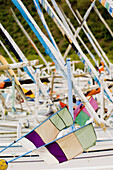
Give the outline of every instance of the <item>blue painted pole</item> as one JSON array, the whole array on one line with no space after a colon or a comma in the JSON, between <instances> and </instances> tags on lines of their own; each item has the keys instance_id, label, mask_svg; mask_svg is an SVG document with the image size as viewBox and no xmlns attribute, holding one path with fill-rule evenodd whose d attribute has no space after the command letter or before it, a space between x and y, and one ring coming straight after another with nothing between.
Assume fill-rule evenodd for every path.
<instances>
[{"instance_id":1,"label":"blue painted pole","mask_svg":"<svg viewBox=\"0 0 113 170\"><path fill-rule=\"evenodd\" d=\"M74 121L73 108L73 101L72 88L72 81L71 77L72 79L71 74L71 65L70 58L67 58L66 63L67 61L67 75L68 89L68 96L69 110L70 114L71 113L73 119ZM74 122L72 126L71 127L72 132L74 129Z\"/></svg>"},{"instance_id":2,"label":"blue painted pole","mask_svg":"<svg viewBox=\"0 0 113 170\"><path fill-rule=\"evenodd\" d=\"M14 76L10 77L12 78L12 114L14 114L16 110L15 109L15 80Z\"/></svg>"}]
</instances>

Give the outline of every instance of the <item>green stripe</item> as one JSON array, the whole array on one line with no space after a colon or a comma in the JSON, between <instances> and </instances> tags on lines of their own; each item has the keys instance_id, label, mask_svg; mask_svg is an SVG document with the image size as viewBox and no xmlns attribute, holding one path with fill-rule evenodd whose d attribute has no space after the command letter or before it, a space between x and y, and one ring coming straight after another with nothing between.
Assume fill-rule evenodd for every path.
<instances>
[{"instance_id":1,"label":"green stripe","mask_svg":"<svg viewBox=\"0 0 113 170\"><path fill-rule=\"evenodd\" d=\"M53 126L57 126L55 127L60 131L65 128L65 126L63 122L58 115L57 113L56 115L54 115L51 119L50 117L51 122L55 125Z\"/></svg>"},{"instance_id":2,"label":"green stripe","mask_svg":"<svg viewBox=\"0 0 113 170\"><path fill-rule=\"evenodd\" d=\"M105 4L105 7L108 11L109 7L109 3L107 1Z\"/></svg>"},{"instance_id":3,"label":"green stripe","mask_svg":"<svg viewBox=\"0 0 113 170\"><path fill-rule=\"evenodd\" d=\"M90 125L85 126L77 131L74 132L83 149L84 150L85 150L92 146L96 144L96 135L92 124L88 124Z\"/></svg>"},{"instance_id":4,"label":"green stripe","mask_svg":"<svg viewBox=\"0 0 113 170\"><path fill-rule=\"evenodd\" d=\"M75 124L76 123L81 126L83 126L87 123L85 122L91 118L85 113L86 112L81 111L78 115L75 120Z\"/></svg>"},{"instance_id":5,"label":"green stripe","mask_svg":"<svg viewBox=\"0 0 113 170\"><path fill-rule=\"evenodd\" d=\"M73 124L73 120L71 115L66 107L64 107L64 108L57 113L57 114L50 118L51 122L55 125L57 129L61 131L61 130L70 126Z\"/></svg>"},{"instance_id":6,"label":"green stripe","mask_svg":"<svg viewBox=\"0 0 113 170\"><path fill-rule=\"evenodd\" d=\"M58 114L62 119L65 123L66 125L66 127L68 127L73 124L73 120L71 115L66 107L63 107L65 108L61 110Z\"/></svg>"}]
</instances>

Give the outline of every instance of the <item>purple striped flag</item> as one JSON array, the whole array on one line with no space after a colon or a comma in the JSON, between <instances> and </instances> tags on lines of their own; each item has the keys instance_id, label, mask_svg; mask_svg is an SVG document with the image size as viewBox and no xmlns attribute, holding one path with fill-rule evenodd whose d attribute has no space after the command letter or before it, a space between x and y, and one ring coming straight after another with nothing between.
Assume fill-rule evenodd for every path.
<instances>
[{"instance_id":1,"label":"purple striped flag","mask_svg":"<svg viewBox=\"0 0 113 170\"><path fill-rule=\"evenodd\" d=\"M61 163L69 160L75 157L80 154L84 151L96 144L96 136L92 123L89 124L64 136L59 139L56 140L34 151L39 154L40 157L44 159L48 164L52 164Z\"/></svg>"},{"instance_id":2,"label":"purple striped flag","mask_svg":"<svg viewBox=\"0 0 113 170\"><path fill-rule=\"evenodd\" d=\"M73 120L71 115L66 107L63 108L59 111L51 116L46 120L27 134L21 139L19 140L19 144L20 143L28 150L32 150L39 147L52 141L56 138L60 131L61 131L66 128L70 127L73 123Z\"/></svg>"}]
</instances>

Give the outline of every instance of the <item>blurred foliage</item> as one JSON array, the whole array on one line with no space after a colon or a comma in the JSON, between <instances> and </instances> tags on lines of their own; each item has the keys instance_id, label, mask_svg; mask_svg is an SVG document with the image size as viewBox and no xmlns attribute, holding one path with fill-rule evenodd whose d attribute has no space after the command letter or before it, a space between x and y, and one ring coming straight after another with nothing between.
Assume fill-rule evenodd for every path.
<instances>
[{"instance_id":1,"label":"blurred foliage","mask_svg":"<svg viewBox=\"0 0 113 170\"><path fill-rule=\"evenodd\" d=\"M18 10L14 5L11 0L0 0L0 21L4 27L10 34L19 47L27 58L28 60L39 59L41 64L42 63L43 63L34 49L28 41L27 39L17 24L12 16L12 15L10 8L11 6L19 20L26 30L29 35L43 55L46 59L47 60L51 61L50 57L45 54L45 51L43 47L31 29ZM87 19L87 23L92 32L103 49L109 58L112 63L113 61L113 39L110 34L93 9ZM41 7L48 25L53 36L63 56L68 46L68 42L67 41L62 35L60 31L56 25L53 21L49 16L45 10ZM32 0L22 0L22 1L29 11L32 16L46 36L48 37L46 32L42 24L35 8L34 4ZM70 2L74 11L77 9L80 13L82 17L83 17L91 3L91 1L89 0L70 0ZM65 1L66 0L55 0L58 4L63 10L67 17L68 17L75 28L76 30L79 25L75 18L74 17ZM113 19L109 14L105 8L97 1L96 0L96 5L102 15L108 24L112 31L113 31ZM93 53L96 57L98 59L97 55L92 47L83 31L81 29L80 35L83 40L88 47ZM79 60L78 56L76 54L73 49L71 49L67 57L69 57L73 60ZM9 58L3 48L0 45L0 50L1 54L7 58L9 62L11 62ZM81 48L82 48L84 53L90 58L86 51L80 43ZM6 46L9 51L10 51L9 47L6 45L2 37L0 37L0 38ZM52 5L51 1L49 0L47 1ZM82 66L79 67L83 67L82 64L77 64ZM14 56L11 51L11 54L14 58Z\"/></svg>"}]
</instances>

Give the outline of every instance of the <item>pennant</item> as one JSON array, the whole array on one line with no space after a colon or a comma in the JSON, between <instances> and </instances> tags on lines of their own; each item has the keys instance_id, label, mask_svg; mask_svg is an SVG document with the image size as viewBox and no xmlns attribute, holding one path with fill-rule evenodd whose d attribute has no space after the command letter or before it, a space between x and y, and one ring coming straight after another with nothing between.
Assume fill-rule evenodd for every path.
<instances>
[{"instance_id":1,"label":"pennant","mask_svg":"<svg viewBox=\"0 0 113 170\"><path fill-rule=\"evenodd\" d=\"M91 118L91 116L84 105L81 103L74 111L74 117L75 123L76 123L81 126L83 126L87 123L85 122ZM97 100L92 99L94 98L92 96L89 101L92 106L96 112L97 108L98 110L98 105L96 101Z\"/></svg>"},{"instance_id":2,"label":"pennant","mask_svg":"<svg viewBox=\"0 0 113 170\"><path fill-rule=\"evenodd\" d=\"M60 101L59 102L61 108L66 107L69 109L69 106L66 104ZM73 106L73 109L77 108L75 107L77 106Z\"/></svg>"},{"instance_id":3,"label":"pennant","mask_svg":"<svg viewBox=\"0 0 113 170\"><path fill-rule=\"evenodd\" d=\"M91 123L87 125L66 135L64 137L60 137L62 138L56 140L51 143L44 146L36 150L34 151L49 164L53 164L65 162L72 159L73 158L80 154L84 151L96 144L96 135L92 124Z\"/></svg>"},{"instance_id":4,"label":"pennant","mask_svg":"<svg viewBox=\"0 0 113 170\"><path fill-rule=\"evenodd\" d=\"M68 107L67 104L63 103L64 102L59 101L60 105L61 108L66 107Z\"/></svg>"},{"instance_id":5,"label":"pennant","mask_svg":"<svg viewBox=\"0 0 113 170\"><path fill-rule=\"evenodd\" d=\"M90 116L86 114L82 109L76 118L75 120L75 124L76 123L81 126L84 126L86 123L90 118Z\"/></svg>"},{"instance_id":6,"label":"pennant","mask_svg":"<svg viewBox=\"0 0 113 170\"><path fill-rule=\"evenodd\" d=\"M46 120L40 125L32 130L31 132L26 135L21 139L20 138L19 143L21 143L27 150L31 150L39 147L54 140L56 138L60 131L71 126L73 124L73 120L71 115L66 107L64 107L64 108L57 112Z\"/></svg>"}]
</instances>

